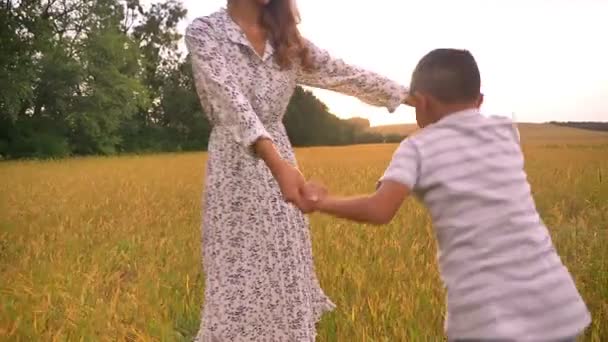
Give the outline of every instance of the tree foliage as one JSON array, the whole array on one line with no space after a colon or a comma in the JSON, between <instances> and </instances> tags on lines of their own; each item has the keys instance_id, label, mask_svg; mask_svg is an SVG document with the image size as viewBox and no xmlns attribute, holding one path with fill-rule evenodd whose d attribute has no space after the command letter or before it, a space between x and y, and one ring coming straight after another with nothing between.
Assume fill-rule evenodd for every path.
<instances>
[{"instance_id":1,"label":"tree foliage","mask_svg":"<svg viewBox=\"0 0 608 342\"><path fill-rule=\"evenodd\" d=\"M180 1L170 0L145 6L137 0L0 0L0 156L6 158L36 157L193 150L205 150L211 128L196 96L189 59L181 55L178 46L181 39L177 26L186 16L186 11ZM381 135L368 133L359 121L343 121L330 114L326 106L306 90L297 88L284 119L293 144L303 146L379 142L384 139Z\"/></svg>"}]
</instances>

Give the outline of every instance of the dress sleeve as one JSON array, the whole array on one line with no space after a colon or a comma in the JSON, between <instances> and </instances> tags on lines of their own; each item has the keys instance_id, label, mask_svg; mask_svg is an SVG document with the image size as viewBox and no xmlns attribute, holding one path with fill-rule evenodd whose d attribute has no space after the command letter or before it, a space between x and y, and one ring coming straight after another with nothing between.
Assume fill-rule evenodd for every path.
<instances>
[{"instance_id":1,"label":"dress sleeve","mask_svg":"<svg viewBox=\"0 0 608 342\"><path fill-rule=\"evenodd\" d=\"M252 152L252 144L262 137L271 138L246 97L239 88L234 74L230 71L212 27L204 21L197 19L187 28L185 35L185 42L191 57L193 71L196 87L200 97L205 93L211 108L205 108L214 113L219 125L230 128L235 141Z\"/></svg>"},{"instance_id":2,"label":"dress sleeve","mask_svg":"<svg viewBox=\"0 0 608 342\"><path fill-rule=\"evenodd\" d=\"M406 99L409 89L385 77L373 72L348 64L343 60L332 57L327 51L322 49L307 41L306 43L308 47L313 67L308 71L301 67L298 67L297 76L297 82L303 85L335 91L346 95L353 96L366 103L374 106L385 107L392 113Z\"/></svg>"}]
</instances>

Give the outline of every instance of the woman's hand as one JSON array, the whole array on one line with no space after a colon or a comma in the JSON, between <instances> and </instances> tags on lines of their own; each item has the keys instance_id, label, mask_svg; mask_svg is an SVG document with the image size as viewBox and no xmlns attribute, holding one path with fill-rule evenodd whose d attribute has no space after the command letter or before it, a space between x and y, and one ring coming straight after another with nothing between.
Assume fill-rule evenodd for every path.
<instances>
[{"instance_id":1,"label":"woman's hand","mask_svg":"<svg viewBox=\"0 0 608 342\"><path fill-rule=\"evenodd\" d=\"M416 103L415 96L412 94L408 94L404 100L403 100L402 104L404 104L412 107L416 107Z\"/></svg>"},{"instance_id":2,"label":"woman's hand","mask_svg":"<svg viewBox=\"0 0 608 342\"><path fill-rule=\"evenodd\" d=\"M285 162L275 171L275 178L277 181L284 198L287 202L296 204L299 200L301 196L300 193L300 189L304 186L305 182L305 178L297 168L293 166L286 162Z\"/></svg>"},{"instance_id":3,"label":"woman's hand","mask_svg":"<svg viewBox=\"0 0 608 342\"><path fill-rule=\"evenodd\" d=\"M260 139L253 145L256 152L265 162L279 186L282 194L286 202L295 204L301 210L306 214L312 210L310 202L305 200L302 195L304 187L306 183L305 179L301 172L294 166L285 160L279 155L270 139Z\"/></svg>"},{"instance_id":4,"label":"woman's hand","mask_svg":"<svg viewBox=\"0 0 608 342\"><path fill-rule=\"evenodd\" d=\"M304 213L309 213L315 210L320 201L322 201L327 195L327 190L323 185L312 182L307 182L304 177L298 169L290 165L278 174L277 180L286 201L294 204Z\"/></svg>"},{"instance_id":5,"label":"woman's hand","mask_svg":"<svg viewBox=\"0 0 608 342\"><path fill-rule=\"evenodd\" d=\"M308 181L303 188L302 195L304 199L313 203L316 204L324 200L328 196L328 192L326 187L321 184L316 182Z\"/></svg>"}]
</instances>

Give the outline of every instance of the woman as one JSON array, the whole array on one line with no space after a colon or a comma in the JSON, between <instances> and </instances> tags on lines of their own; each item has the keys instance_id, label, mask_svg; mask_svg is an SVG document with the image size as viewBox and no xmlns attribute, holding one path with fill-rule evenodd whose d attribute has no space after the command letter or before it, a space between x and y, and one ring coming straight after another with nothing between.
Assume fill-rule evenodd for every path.
<instances>
[{"instance_id":1,"label":"woman","mask_svg":"<svg viewBox=\"0 0 608 342\"><path fill-rule=\"evenodd\" d=\"M387 107L391 113L406 99L408 89L379 75L345 64L301 37L296 25L299 18L291 0L228 0L228 7L208 16L195 19L186 30L186 43L191 56L197 92L213 126L208 149L209 153L205 185L202 250L206 285L201 327L197 336L198 341L314 341L316 323L323 312L333 309L334 305L321 290L314 271L308 223L304 213L309 211L301 197L305 179L297 168L293 150L282 122L282 117L297 84L329 89L356 97L369 104Z\"/></svg>"}]
</instances>

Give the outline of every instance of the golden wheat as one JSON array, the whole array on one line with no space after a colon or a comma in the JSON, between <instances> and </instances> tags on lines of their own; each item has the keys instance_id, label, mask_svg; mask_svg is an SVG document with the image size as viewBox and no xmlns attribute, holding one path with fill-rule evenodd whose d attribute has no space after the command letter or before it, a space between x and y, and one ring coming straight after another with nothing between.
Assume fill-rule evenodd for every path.
<instances>
[{"instance_id":1,"label":"golden wheat","mask_svg":"<svg viewBox=\"0 0 608 342\"><path fill-rule=\"evenodd\" d=\"M203 286L200 259L200 214L205 153L136 157L86 158L46 162L4 162L0 166L0 340L21 341L87 340L114 341L188 341L198 328ZM323 288L338 306L335 312L325 316L319 325L318 341L435 341L443 339L444 294L435 263L435 243L431 223L425 209L413 200L408 200L392 223L384 227L371 227L315 214L311 217L316 268ZM558 251L575 278L579 288L592 312L594 321L583 339L589 341L608 341L608 150L608 144L586 145L582 142L574 146L526 145L527 169L539 210L550 229ZM346 195L372 191L396 145L376 145L332 148L298 149L297 154L304 173L329 185L332 191Z\"/></svg>"}]
</instances>

